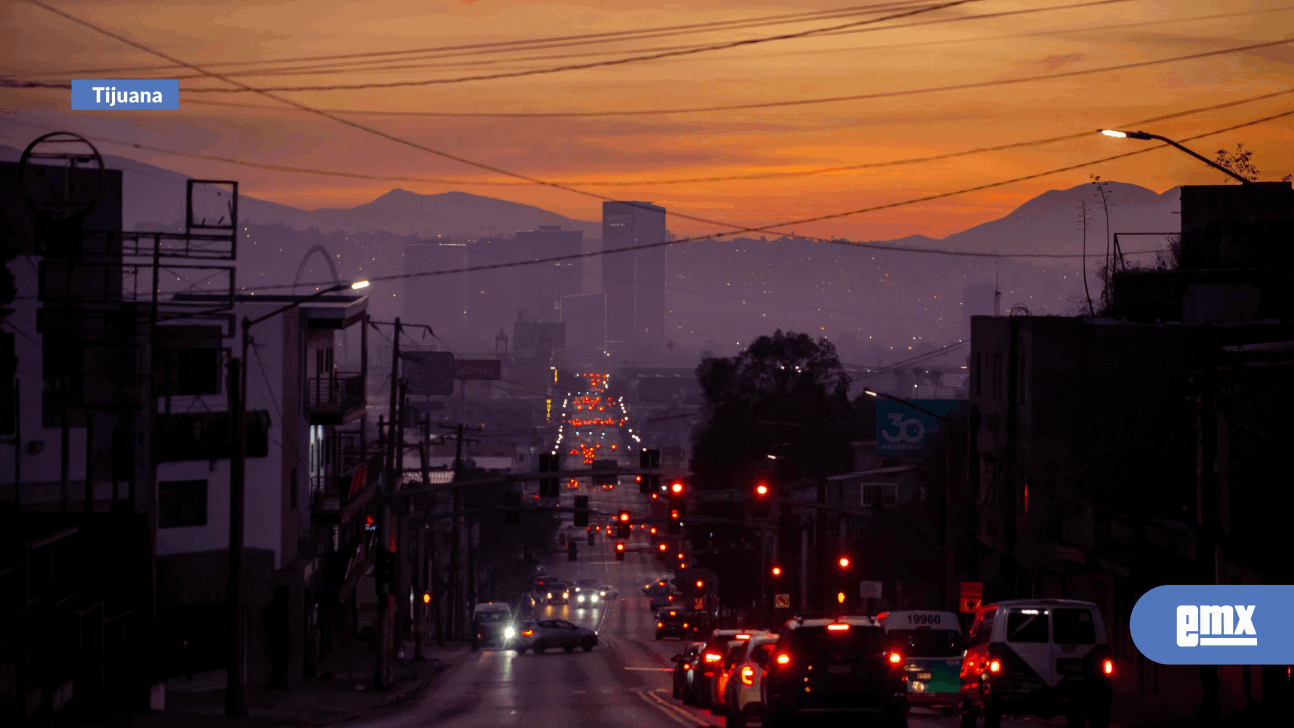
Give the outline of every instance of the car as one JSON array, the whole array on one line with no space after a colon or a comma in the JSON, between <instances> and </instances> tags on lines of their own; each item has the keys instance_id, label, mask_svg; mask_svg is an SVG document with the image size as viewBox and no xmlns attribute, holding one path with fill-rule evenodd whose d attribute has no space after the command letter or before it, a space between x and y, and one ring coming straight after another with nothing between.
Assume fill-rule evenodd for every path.
<instances>
[{"instance_id":1,"label":"car","mask_svg":"<svg viewBox=\"0 0 1294 728\"><path fill-rule=\"evenodd\" d=\"M889 645L901 652L905 658L904 669L908 676L909 703L947 712L957 710L960 705L960 671L965 647L958 615L950 612L931 610L905 610L884 612L876 616L885 630Z\"/></svg>"},{"instance_id":2,"label":"car","mask_svg":"<svg viewBox=\"0 0 1294 728\"><path fill-rule=\"evenodd\" d=\"M729 643L737 639L737 635L750 633L742 630L732 629L714 630L706 642L698 662L699 671L694 676L694 692L697 706L708 708L712 702L712 684L726 655Z\"/></svg>"},{"instance_id":3,"label":"car","mask_svg":"<svg viewBox=\"0 0 1294 728\"><path fill-rule=\"evenodd\" d=\"M618 590L614 587L610 585L600 585L597 587L599 599L608 600L618 600Z\"/></svg>"},{"instance_id":4,"label":"car","mask_svg":"<svg viewBox=\"0 0 1294 728\"><path fill-rule=\"evenodd\" d=\"M560 580L555 579L547 581L545 589L540 596L541 601L550 604L568 604L570 597L570 587L564 582Z\"/></svg>"},{"instance_id":5,"label":"car","mask_svg":"<svg viewBox=\"0 0 1294 728\"><path fill-rule=\"evenodd\" d=\"M866 615L834 618L795 618L786 623L766 664L760 685L760 700L763 705L762 720L764 728L786 728L797 716L818 713L846 713L873 714L887 728L906 728L908 712L906 677L903 654L888 649L883 628L875 618Z\"/></svg>"},{"instance_id":6,"label":"car","mask_svg":"<svg viewBox=\"0 0 1294 728\"><path fill-rule=\"evenodd\" d=\"M570 590L571 596L580 607L591 607L605 600L605 595L596 584L593 580L578 580Z\"/></svg>"},{"instance_id":7,"label":"car","mask_svg":"<svg viewBox=\"0 0 1294 728\"><path fill-rule=\"evenodd\" d=\"M1105 728L1110 725L1115 665L1105 622L1097 605L1091 602L1056 599L1027 599L995 602L978 610L966 639L966 651L960 671L961 723L964 728L982 722L985 728L998 728L1004 715L1050 717L1065 715L1069 724Z\"/></svg>"},{"instance_id":8,"label":"car","mask_svg":"<svg viewBox=\"0 0 1294 728\"><path fill-rule=\"evenodd\" d=\"M578 647L587 652L592 650L598 643L598 636L593 630L575 625L567 621L559 619L540 619L523 624L517 639L516 648L519 654L532 650L540 656L548 649L560 647L570 654Z\"/></svg>"},{"instance_id":9,"label":"car","mask_svg":"<svg viewBox=\"0 0 1294 728\"><path fill-rule=\"evenodd\" d=\"M506 603L487 602L475 605L471 622L475 631L472 638L472 648L477 649L482 646L491 646L506 647L516 636L516 625L512 611Z\"/></svg>"},{"instance_id":10,"label":"car","mask_svg":"<svg viewBox=\"0 0 1294 728\"><path fill-rule=\"evenodd\" d=\"M657 624L655 639L660 640L667 637L685 639L690 631L684 610L673 608L661 609L657 616Z\"/></svg>"},{"instance_id":11,"label":"car","mask_svg":"<svg viewBox=\"0 0 1294 728\"><path fill-rule=\"evenodd\" d=\"M710 712L715 715L722 715L726 713L726 704L728 687L734 668L744 660L747 645L752 636L751 632L736 635L735 639L728 644L723 660L719 663L715 672L714 679L710 682L711 688L709 707Z\"/></svg>"},{"instance_id":12,"label":"car","mask_svg":"<svg viewBox=\"0 0 1294 728\"><path fill-rule=\"evenodd\" d=\"M709 638L712 628L712 618L710 614L703 610L688 610L685 614L685 621L689 633L688 638L703 641Z\"/></svg>"},{"instance_id":13,"label":"car","mask_svg":"<svg viewBox=\"0 0 1294 728\"><path fill-rule=\"evenodd\" d=\"M682 700L686 705L695 702L688 697L692 683L692 670L701 651L705 647L705 642L692 642L683 652L671 657L672 661L676 663L673 673L673 698Z\"/></svg>"},{"instance_id":14,"label":"car","mask_svg":"<svg viewBox=\"0 0 1294 728\"><path fill-rule=\"evenodd\" d=\"M725 701L725 715L727 728L745 728L748 718L762 714L762 703L760 697L760 684L767 661L772 652L779 637L775 634L765 632L753 635L747 644L743 659L733 667L731 675L727 682L727 695Z\"/></svg>"}]
</instances>

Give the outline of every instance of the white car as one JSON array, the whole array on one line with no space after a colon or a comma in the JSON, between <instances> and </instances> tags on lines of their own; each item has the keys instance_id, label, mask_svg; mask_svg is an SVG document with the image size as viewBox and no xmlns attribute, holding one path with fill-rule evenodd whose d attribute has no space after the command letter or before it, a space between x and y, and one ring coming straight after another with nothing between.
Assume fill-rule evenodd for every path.
<instances>
[{"instance_id":1,"label":"white car","mask_svg":"<svg viewBox=\"0 0 1294 728\"><path fill-rule=\"evenodd\" d=\"M593 630L577 626L562 619L543 619L524 623L514 644L519 654L531 648L537 654L543 654L547 649L560 647L570 654L578 646L588 653L598 642L598 636Z\"/></svg>"},{"instance_id":2,"label":"white car","mask_svg":"<svg viewBox=\"0 0 1294 728\"><path fill-rule=\"evenodd\" d=\"M779 636L771 633L754 633L747 645L743 660L733 667L731 676L727 683L728 694L726 701L726 728L744 728L749 717L762 714L762 704L760 694L760 681L769 658L772 654Z\"/></svg>"}]
</instances>

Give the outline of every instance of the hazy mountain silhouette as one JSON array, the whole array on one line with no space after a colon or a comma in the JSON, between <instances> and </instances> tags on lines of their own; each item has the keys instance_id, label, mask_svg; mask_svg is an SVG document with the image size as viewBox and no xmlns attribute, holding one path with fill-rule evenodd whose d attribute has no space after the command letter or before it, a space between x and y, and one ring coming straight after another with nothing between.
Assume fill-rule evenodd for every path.
<instances>
[{"instance_id":1,"label":"hazy mountain silhouette","mask_svg":"<svg viewBox=\"0 0 1294 728\"><path fill-rule=\"evenodd\" d=\"M562 225L567 228L582 230L586 236L601 238L601 223L575 220L532 206L458 191L429 195L395 189L367 203L351 208L322 208L309 213L315 218L345 227L378 229L398 235L445 236L509 236L516 231L534 229L539 225Z\"/></svg>"}]
</instances>

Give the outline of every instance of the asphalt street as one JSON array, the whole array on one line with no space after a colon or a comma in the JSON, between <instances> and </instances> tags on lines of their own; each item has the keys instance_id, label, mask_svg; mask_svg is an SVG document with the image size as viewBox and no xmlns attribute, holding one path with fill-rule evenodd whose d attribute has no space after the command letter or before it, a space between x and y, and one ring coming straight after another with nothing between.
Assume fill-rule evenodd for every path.
<instances>
[{"instance_id":1,"label":"asphalt street","mask_svg":"<svg viewBox=\"0 0 1294 728\"><path fill-rule=\"evenodd\" d=\"M407 728L432 725L445 728L490 727L494 728L563 726L570 727L698 728L724 725L723 718L671 699L672 657L688 643L655 639L655 623L641 587L665 571L656 563L646 532L635 529L624 562L616 562L611 541L600 535L592 548L581 542L578 562L554 561L548 565L548 574L570 580L588 578L617 587L620 599L596 607L579 608L575 605L549 605L539 615L558 617L597 631L600 643L592 652L551 650L542 655L487 648L467 655L443 675L440 684L399 712L351 723L366 728ZM603 512L626 508L641 515L645 510L641 494L624 488L594 494L590 506ZM957 718L912 712L911 728L954 728ZM1004 721L1004 725L1027 725L1023 722ZM563 502L574 494L565 490ZM863 725L856 719L848 725Z\"/></svg>"}]
</instances>

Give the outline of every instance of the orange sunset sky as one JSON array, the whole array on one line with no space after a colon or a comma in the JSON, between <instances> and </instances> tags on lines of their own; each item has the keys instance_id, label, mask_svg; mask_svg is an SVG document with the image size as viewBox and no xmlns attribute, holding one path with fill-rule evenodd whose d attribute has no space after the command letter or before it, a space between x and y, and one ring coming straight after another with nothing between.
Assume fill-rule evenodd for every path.
<instances>
[{"instance_id":1,"label":"orange sunset sky","mask_svg":"<svg viewBox=\"0 0 1294 728\"><path fill-rule=\"evenodd\" d=\"M1294 46L1281 44L1133 68L1022 82L1013 79L1098 69L1294 39L1294 0L980 1L935 8L936 3L763 0L517 2L512 0L224 2L96 1L48 0L61 11L150 48L258 88L430 81L598 62L854 24L828 33L624 64L498 79L379 88L275 92L394 136L485 164L614 198L649 200L678 212L743 225L763 225L934 195L1099 159L1148 144L1100 137L1095 130L1294 88ZM239 179L246 195L307 209L355 206L396 187L429 194L457 190L528 203L583 220L600 219L600 198L525 183L420 151L250 93L182 92L180 112L71 112L66 88L0 88L0 142L20 148L44 131L67 130L93 137L101 150L196 176ZM876 240L918 234L940 237L1001 216L1040 192L1087 183L1089 173L1162 191L1179 184L1221 184L1223 176L1178 151L1167 149L988 190L790 228L799 233ZM72 78L181 78L181 89L231 89L26 1L0 6L0 73L9 82L67 83ZM1242 141L1268 180L1294 171L1294 115L1189 142L1206 157ZM1144 124L1145 130L1181 139L1294 109L1294 93ZM938 161L772 178L686 181L691 178L745 176L894 161L1083 132L1082 138ZM886 93L884 98L688 113L510 117L479 114L628 112L784 102ZM266 170L127 147L107 140L259 163L427 181L396 181ZM669 229L682 234L718 233L722 227L670 217ZM911 91L967 84L979 87L918 93Z\"/></svg>"}]
</instances>

